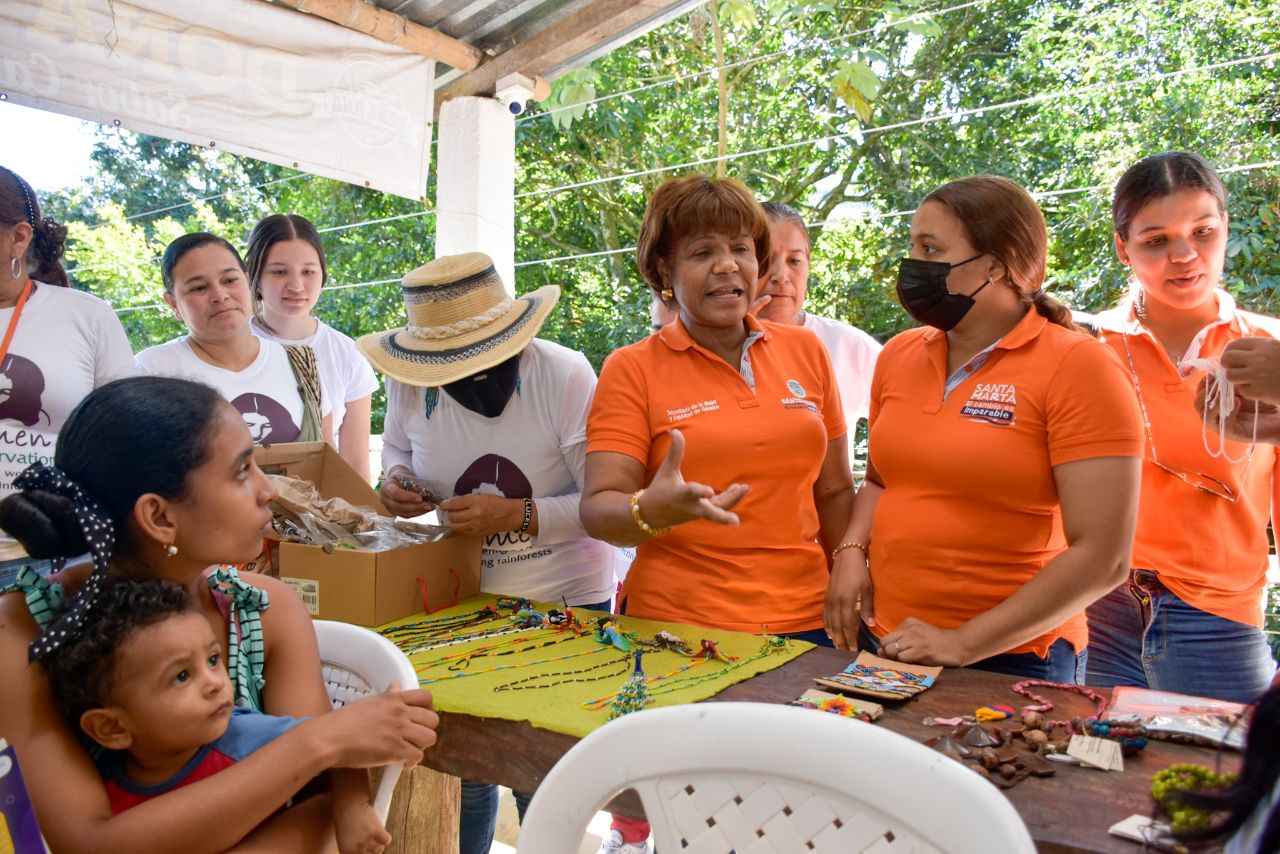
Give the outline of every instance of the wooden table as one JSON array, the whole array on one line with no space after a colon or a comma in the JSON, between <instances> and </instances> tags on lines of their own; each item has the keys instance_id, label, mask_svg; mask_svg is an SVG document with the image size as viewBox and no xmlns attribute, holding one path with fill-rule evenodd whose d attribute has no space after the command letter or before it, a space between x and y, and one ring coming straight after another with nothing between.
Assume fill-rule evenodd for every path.
<instances>
[{"instance_id":1,"label":"wooden table","mask_svg":"<svg viewBox=\"0 0 1280 854\"><path fill-rule=\"evenodd\" d=\"M1239 754L1154 740L1141 754L1126 759L1125 772L1103 772L1064 764L1052 778L1025 780L1005 793L1025 821L1041 852L1123 852L1141 854L1141 846L1108 835L1107 827L1135 813L1150 814L1150 778L1154 772L1175 763L1188 762L1235 770ZM427 753L423 763L437 770L474 780L500 784L531 793L558 759L577 742L577 738L534 728L525 722L488 719L446 712L441 715L438 744ZM1028 702L1008 690L1015 678L973 670L947 669L932 689L910 701L886 704L885 715L875 724L920 741L944 731L921 724L924 717L967 715L980 706L997 703L1020 707ZM723 701L788 703L813 686L812 677L840 672L852 659L852 654L818 647L775 669L728 688L707 702ZM1093 704L1080 695L1048 690L1056 718L1093 715ZM638 800L632 796L620 798L611 805L628 814L638 814Z\"/></svg>"}]
</instances>

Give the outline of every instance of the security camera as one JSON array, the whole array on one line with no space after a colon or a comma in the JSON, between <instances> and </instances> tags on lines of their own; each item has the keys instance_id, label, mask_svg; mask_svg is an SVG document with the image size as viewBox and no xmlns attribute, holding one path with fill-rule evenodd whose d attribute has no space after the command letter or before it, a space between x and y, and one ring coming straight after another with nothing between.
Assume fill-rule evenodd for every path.
<instances>
[{"instance_id":1,"label":"security camera","mask_svg":"<svg viewBox=\"0 0 1280 854\"><path fill-rule=\"evenodd\" d=\"M518 73L511 73L499 79L495 87L495 98L505 105L512 115L517 116L524 112L527 102L533 97L535 85L533 80L526 76Z\"/></svg>"}]
</instances>

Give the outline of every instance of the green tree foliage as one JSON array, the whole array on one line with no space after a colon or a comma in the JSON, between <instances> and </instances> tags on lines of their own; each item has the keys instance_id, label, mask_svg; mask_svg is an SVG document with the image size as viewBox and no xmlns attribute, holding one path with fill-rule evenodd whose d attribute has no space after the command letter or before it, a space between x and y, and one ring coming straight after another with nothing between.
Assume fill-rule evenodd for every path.
<instances>
[{"instance_id":1,"label":"green tree foliage","mask_svg":"<svg viewBox=\"0 0 1280 854\"><path fill-rule=\"evenodd\" d=\"M1097 309L1112 303L1127 285L1110 245L1109 190L1123 169L1143 155L1172 148L1199 150L1222 168L1280 159L1280 97L1274 59L1197 72L1191 69L1274 52L1280 45L1279 0L953 0L846 5L830 0L717 0L716 15L706 6L555 82L552 97L517 122L517 291L556 283L564 296L543 333L587 354L593 363L647 332L649 291L635 270L632 248L648 194L672 174L714 171L721 141L728 155L724 173L745 180L760 197L796 205L816 227L810 307L888 337L908 323L893 297L894 272L905 248L909 214L929 188L976 172L1008 175L1040 194L1051 229L1051 290L1078 308ZM168 239L184 230L204 227L240 241L257 218L269 212L300 212L325 230L333 285L320 302L320 316L353 336L402 323L403 311L395 284L342 287L395 278L433 256L434 217L419 204L246 159L162 140L107 132L94 155L100 173L89 185L55 199L50 209L77 224L70 252L76 280L122 307L156 305L162 295L154 258ZM1232 198L1227 284L1247 307L1277 313L1280 172L1275 167L1225 175ZM166 339L177 329L165 310L141 309L122 314L136 347ZM199 207L165 208L194 197L212 197Z\"/></svg>"}]
</instances>

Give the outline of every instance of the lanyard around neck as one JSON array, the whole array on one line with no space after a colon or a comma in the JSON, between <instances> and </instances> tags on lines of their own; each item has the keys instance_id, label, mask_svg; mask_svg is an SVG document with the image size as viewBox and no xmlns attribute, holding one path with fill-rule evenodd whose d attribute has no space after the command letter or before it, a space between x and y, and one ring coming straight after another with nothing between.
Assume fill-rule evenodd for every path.
<instances>
[{"instance_id":1,"label":"lanyard around neck","mask_svg":"<svg viewBox=\"0 0 1280 854\"><path fill-rule=\"evenodd\" d=\"M0 365L2 365L7 355L18 324L19 318L33 289L33 280L29 278L17 301L2 342L0 346Z\"/></svg>"}]
</instances>

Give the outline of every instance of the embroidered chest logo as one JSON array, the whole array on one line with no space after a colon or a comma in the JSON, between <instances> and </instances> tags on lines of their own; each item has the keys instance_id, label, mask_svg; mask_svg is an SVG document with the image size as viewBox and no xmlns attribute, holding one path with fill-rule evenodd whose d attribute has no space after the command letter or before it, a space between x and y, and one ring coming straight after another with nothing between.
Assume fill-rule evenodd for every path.
<instances>
[{"instance_id":1,"label":"embroidered chest logo","mask_svg":"<svg viewBox=\"0 0 1280 854\"><path fill-rule=\"evenodd\" d=\"M720 408L717 400L713 399L696 402L688 406L665 410L668 416L669 422L676 422L681 421L702 413L716 411Z\"/></svg>"},{"instance_id":2,"label":"embroidered chest logo","mask_svg":"<svg viewBox=\"0 0 1280 854\"><path fill-rule=\"evenodd\" d=\"M794 379L788 379L785 384L790 396L782 397L780 401L785 409L801 409L816 413L819 411L818 406L805 398L807 393L800 382Z\"/></svg>"},{"instance_id":3,"label":"embroidered chest logo","mask_svg":"<svg viewBox=\"0 0 1280 854\"><path fill-rule=\"evenodd\" d=\"M1015 412L1017 403L1016 388L1015 384L991 383L980 383L975 388L970 397L961 410L961 414L970 419L1008 426L1016 424Z\"/></svg>"}]
</instances>

